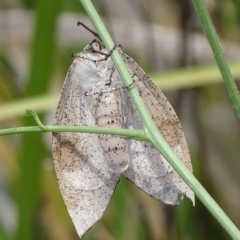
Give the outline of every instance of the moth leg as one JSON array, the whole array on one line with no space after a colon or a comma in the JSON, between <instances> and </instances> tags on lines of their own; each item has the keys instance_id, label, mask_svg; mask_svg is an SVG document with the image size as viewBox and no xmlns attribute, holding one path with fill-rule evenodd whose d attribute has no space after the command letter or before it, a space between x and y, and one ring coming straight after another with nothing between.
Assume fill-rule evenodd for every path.
<instances>
[{"instance_id":1,"label":"moth leg","mask_svg":"<svg viewBox=\"0 0 240 240\"><path fill-rule=\"evenodd\" d=\"M94 86L84 93L85 96L93 95L97 94L101 95L104 91L105 92L107 91L103 89L102 90L94 91L94 90L104 83L101 80L101 82L99 82L96 84ZM108 87L110 87L110 86L112 82L112 77L115 69L113 66L113 68L108 79L106 80L104 85Z\"/></svg>"},{"instance_id":2,"label":"moth leg","mask_svg":"<svg viewBox=\"0 0 240 240\"><path fill-rule=\"evenodd\" d=\"M102 83L99 83L97 84L92 88L84 93L85 96L95 95L99 94L97 95L102 95L103 93L115 91L121 89L128 87L129 86L122 86L110 87L106 89L103 89L98 91L94 91L94 89L95 89Z\"/></svg>"},{"instance_id":3,"label":"moth leg","mask_svg":"<svg viewBox=\"0 0 240 240\"><path fill-rule=\"evenodd\" d=\"M112 83L112 79L115 69L116 71L115 67L113 67L109 77L105 82L105 87L107 87L107 89L104 89L106 88L100 90L94 91L97 88L104 83L102 82L100 82L95 85L90 89L84 93L85 96L96 95L102 95L104 93L115 91L120 89L124 89L128 88L134 84L135 83L134 76L138 76L136 74L132 74L131 76L133 80L133 82L125 86L118 86L110 87ZM121 78L117 77L115 78L119 79Z\"/></svg>"},{"instance_id":4,"label":"moth leg","mask_svg":"<svg viewBox=\"0 0 240 240\"><path fill-rule=\"evenodd\" d=\"M105 61L111 56L113 52L118 46L114 45L114 46L108 54L100 52L101 51L96 51L95 49L95 52L101 54L105 56L103 58L98 60L94 60L95 64L97 62Z\"/></svg>"},{"instance_id":5,"label":"moth leg","mask_svg":"<svg viewBox=\"0 0 240 240\"><path fill-rule=\"evenodd\" d=\"M112 70L108 79L107 80L106 79L105 86L111 86L112 81L112 77L114 72L116 69L115 67L112 67ZM127 86L116 87L118 88L115 90L122 88L127 88L131 86L135 83L134 76L138 76L136 74L132 74L131 77L133 81L130 85L129 83ZM119 79L121 78L117 77L115 78Z\"/></svg>"},{"instance_id":6,"label":"moth leg","mask_svg":"<svg viewBox=\"0 0 240 240\"><path fill-rule=\"evenodd\" d=\"M89 90L85 92L85 96L96 95L96 94L101 95L104 93L115 91L121 89L125 89L133 85L134 83L133 81L132 83L126 86L120 86L110 87L106 89L103 89L99 91L92 91L97 88L101 83L96 84L94 87Z\"/></svg>"},{"instance_id":7,"label":"moth leg","mask_svg":"<svg viewBox=\"0 0 240 240\"><path fill-rule=\"evenodd\" d=\"M91 93L86 92L85 94L86 96L93 95L97 94L102 95L102 93L105 93L115 91L121 89L126 88L126 86L120 86L118 87L117 85L116 87L105 89L104 89L100 91L98 91Z\"/></svg>"},{"instance_id":8,"label":"moth leg","mask_svg":"<svg viewBox=\"0 0 240 240\"><path fill-rule=\"evenodd\" d=\"M119 50L119 52L122 52L122 47L119 43L119 45L114 45L114 46L110 51L108 54L100 52L100 51L95 50L95 53L97 53L101 54L105 56L103 59L95 60L93 61L95 62L99 62L107 60L112 54L115 49Z\"/></svg>"},{"instance_id":9,"label":"moth leg","mask_svg":"<svg viewBox=\"0 0 240 240\"><path fill-rule=\"evenodd\" d=\"M131 77L133 81L132 83L125 87L130 87L131 86L135 83L139 81L139 78L138 77L134 72L131 76ZM141 94L142 90L138 88L138 90L141 97Z\"/></svg>"},{"instance_id":10,"label":"moth leg","mask_svg":"<svg viewBox=\"0 0 240 240\"><path fill-rule=\"evenodd\" d=\"M102 93L112 91L113 89L114 88L110 88L110 87L112 83L112 77L115 70L115 67L114 66L111 68L108 69L112 69L109 77L105 82L104 87L102 87L103 89L101 89L101 87L100 88L101 90L95 91L94 90L98 87L104 83L102 82L100 82L93 86L92 88L85 92L85 96L93 95L97 94L101 95ZM107 87L109 89L106 89L104 88Z\"/></svg>"},{"instance_id":11,"label":"moth leg","mask_svg":"<svg viewBox=\"0 0 240 240\"><path fill-rule=\"evenodd\" d=\"M96 91L94 91L96 88L102 84L102 82L98 83L93 87L89 90L84 93L85 96L96 95L103 95L101 94L114 91L125 88L129 87L127 86L122 86L108 87L107 89L103 89ZM107 86L106 84L105 82L105 86ZM109 84L108 82L107 84Z\"/></svg>"},{"instance_id":12,"label":"moth leg","mask_svg":"<svg viewBox=\"0 0 240 240\"><path fill-rule=\"evenodd\" d=\"M100 86L103 82L101 82L103 81L99 82L96 84L94 86L84 93L85 96L94 95L95 94L99 94L100 91L94 91L96 88Z\"/></svg>"}]
</instances>

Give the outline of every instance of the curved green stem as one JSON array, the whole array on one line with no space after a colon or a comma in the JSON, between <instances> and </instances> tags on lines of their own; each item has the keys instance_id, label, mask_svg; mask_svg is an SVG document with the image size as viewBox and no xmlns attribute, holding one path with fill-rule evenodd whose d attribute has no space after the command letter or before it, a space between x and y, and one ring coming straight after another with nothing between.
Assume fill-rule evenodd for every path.
<instances>
[{"instance_id":1,"label":"curved green stem","mask_svg":"<svg viewBox=\"0 0 240 240\"><path fill-rule=\"evenodd\" d=\"M24 133L35 132L76 132L87 133L100 134L104 134L117 135L127 139L135 139L141 141L149 141L144 131L142 130L132 130L126 129L112 128L96 127L78 126L56 125L43 125L38 116L33 110L26 110L26 113L32 116L35 120L38 126L35 126L21 127L4 129L0 130L0 136Z\"/></svg>"},{"instance_id":2,"label":"curved green stem","mask_svg":"<svg viewBox=\"0 0 240 240\"><path fill-rule=\"evenodd\" d=\"M135 139L141 141L149 141L143 130L135 130L123 129L111 128L97 127L77 126L55 125L48 125L43 128L39 126L18 127L5 129L0 130L0 136L18 134L22 133L39 132L77 132L84 133L103 134L107 134L120 136L127 139Z\"/></svg>"},{"instance_id":3,"label":"curved green stem","mask_svg":"<svg viewBox=\"0 0 240 240\"><path fill-rule=\"evenodd\" d=\"M47 129L47 127L43 125L41 121L36 113L37 112L32 111L34 110L27 109L29 110L25 110L26 114L31 115L35 120L37 124L41 129L41 130L46 131Z\"/></svg>"},{"instance_id":4,"label":"curved green stem","mask_svg":"<svg viewBox=\"0 0 240 240\"><path fill-rule=\"evenodd\" d=\"M236 85L229 68L227 62L220 45L219 40L216 33L210 17L206 7L203 1L204 0L193 0L194 4L202 25L204 31L211 47L220 71L222 75L228 94L231 101L234 109L239 120L240 122L240 99L239 92Z\"/></svg>"}]
</instances>

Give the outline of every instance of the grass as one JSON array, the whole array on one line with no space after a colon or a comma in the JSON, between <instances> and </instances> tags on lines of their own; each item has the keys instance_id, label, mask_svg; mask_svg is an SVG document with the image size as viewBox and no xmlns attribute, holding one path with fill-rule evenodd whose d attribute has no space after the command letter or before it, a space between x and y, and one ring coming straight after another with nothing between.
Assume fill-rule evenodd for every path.
<instances>
[{"instance_id":1,"label":"grass","mask_svg":"<svg viewBox=\"0 0 240 240\"><path fill-rule=\"evenodd\" d=\"M7 171L9 180L8 193L15 202L18 214L17 231L9 233L0 221L0 238L8 240L14 235L14 239L45 239L56 239L60 240L71 239L78 239L72 224L66 212L61 198L52 166L51 152L48 145L44 140L45 134L24 134L20 136L0 137L0 151L1 163ZM188 202L184 202L181 206L174 210L164 206L160 203L144 195L123 178L120 183L106 213L101 221L88 233L84 239L154 239L154 237L164 236L168 239L182 239L202 237L202 239L228 239L215 219L211 216L203 205L198 200L196 208L192 208ZM39 1L36 7L36 22L33 40L28 83L24 94L20 99L26 99L25 103L18 100L8 104L1 103L0 109L1 129L5 127L7 123L14 126L25 126L36 125L34 120L29 117L20 119L16 118L23 115L23 111L31 105L39 109L41 119L44 123L45 111L55 104L58 96L49 96L48 91L50 87L52 75L55 71L55 64L56 51L60 51L56 45L56 21L61 9L61 1ZM212 83L217 88L216 81L220 80L219 75L214 67L206 66L205 70L207 74L200 75L204 72L196 67L191 70L183 69L166 74L153 74L152 78L161 84L166 89L184 89ZM228 70L222 70L224 80L227 76L228 90L238 115L238 103L234 103L239 97ZM2 97L10 98L18 95L6 86L6 77L2 75L0 81ZM208 187L208 191L219 202L226 213L230 215L230 210L224 207L223 200ZM239 77L238 62L233 67L233 76ZM234 231L227 224L223 223L230 236L234 237ZM201 16L205 11L201 10L202 4L199 0L196 4ZM203 28L213 34L213 27L208 24ZM220 56L220 68L224 69L225 61ZM219 53L219 44L214 52L217 58ZM221 189L224 195L228 195L226 189ZM227 157L228 165L231 165L231 159ZM200 180L207 186L203 180L205 172ZM196 176L200 170L195 168ZM35 101L36 96L43 96ZM5 106L6 113L1 111ZM235 165L238 166L238 156ZM171 224L173 218L175 225ZM207 80L203 84L202 79ZM225 178L221 176L223 183ZM237 140L232 142L238 144ZM204 164L202 160L199 165ZM235 198L229 195L229 198Z\"/></svg>"}]
</instances>

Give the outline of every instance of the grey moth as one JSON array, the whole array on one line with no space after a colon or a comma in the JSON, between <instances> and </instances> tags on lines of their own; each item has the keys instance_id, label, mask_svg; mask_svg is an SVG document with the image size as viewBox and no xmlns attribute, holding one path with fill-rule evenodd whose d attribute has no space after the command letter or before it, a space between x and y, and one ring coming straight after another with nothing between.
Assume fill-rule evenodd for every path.
<instances>
[{"instance_id":1,"label":"grey moth","mask_svg":"<svg viewBox=\"0 0 240 240\"><path fill-rule=\"evenodd\" d=\"M55 169L61 193L70 216L80 237L100 219L107 206L119 180L120 174L124 174L131 182L151 196L167 204L178 205L181 200L181 196L187 196L194 203L194 193L150 142L127 140L117 136L92 134L86 133L61 132L53 133L52 146ZM67 74L55 116L55 125L94 126L114 128L143 129L140 118L114 65L111 57L106 57L108 52L101 41L95 39L86 46L81 53L74 55L74 60ZM167 99L162 92L136 63L133 59L118 49L149 111L157 125L161 133L177 155L192 172L192 167L187 145L178 117Z\"/></svg>"}]
</instances>

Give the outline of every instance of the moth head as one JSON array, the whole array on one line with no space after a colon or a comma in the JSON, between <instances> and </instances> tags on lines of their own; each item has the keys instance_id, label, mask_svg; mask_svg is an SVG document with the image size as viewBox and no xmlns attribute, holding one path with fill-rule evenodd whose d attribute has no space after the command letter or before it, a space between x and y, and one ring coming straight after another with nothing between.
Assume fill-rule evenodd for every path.
<instances>
[{"instance_id":1,"label":"moth head","mask_svg":"<svg viewBox=\"0 0 240 240\"><path fill-rule=\"evenodd\" d=\"M103 43L100 41L96 39L95 39L83 50L93 54L96 53L94 54L99 54L103 53L103 55L108 53L107 52L107 51Z\"/></svg>"},{"instance_id":2,"label":"moth head","mask_svg":"<svg viewBox=\"0 0 240 240\"><path fill-rule=\"evenodd\" d=\"M108 52L104 45L100 40L95 39L87 45L80 54L72 54L72 58L73 57L82 61L86 61L101 64L99 65L104 65L105 60L109 59L105 56L108 56Z\"/></svg>"},{"instance_id":3,"label":"moth head","mask_svg":"<svg viewBox=\"0 0 240 240\"><path fill-rule=\"evenodd\" d=\"M101 52L101 50L105 48L103 44L97 40L93 40L92 45L91 43L92 50L97 52Z\"/></svg>"}]
</instances>

